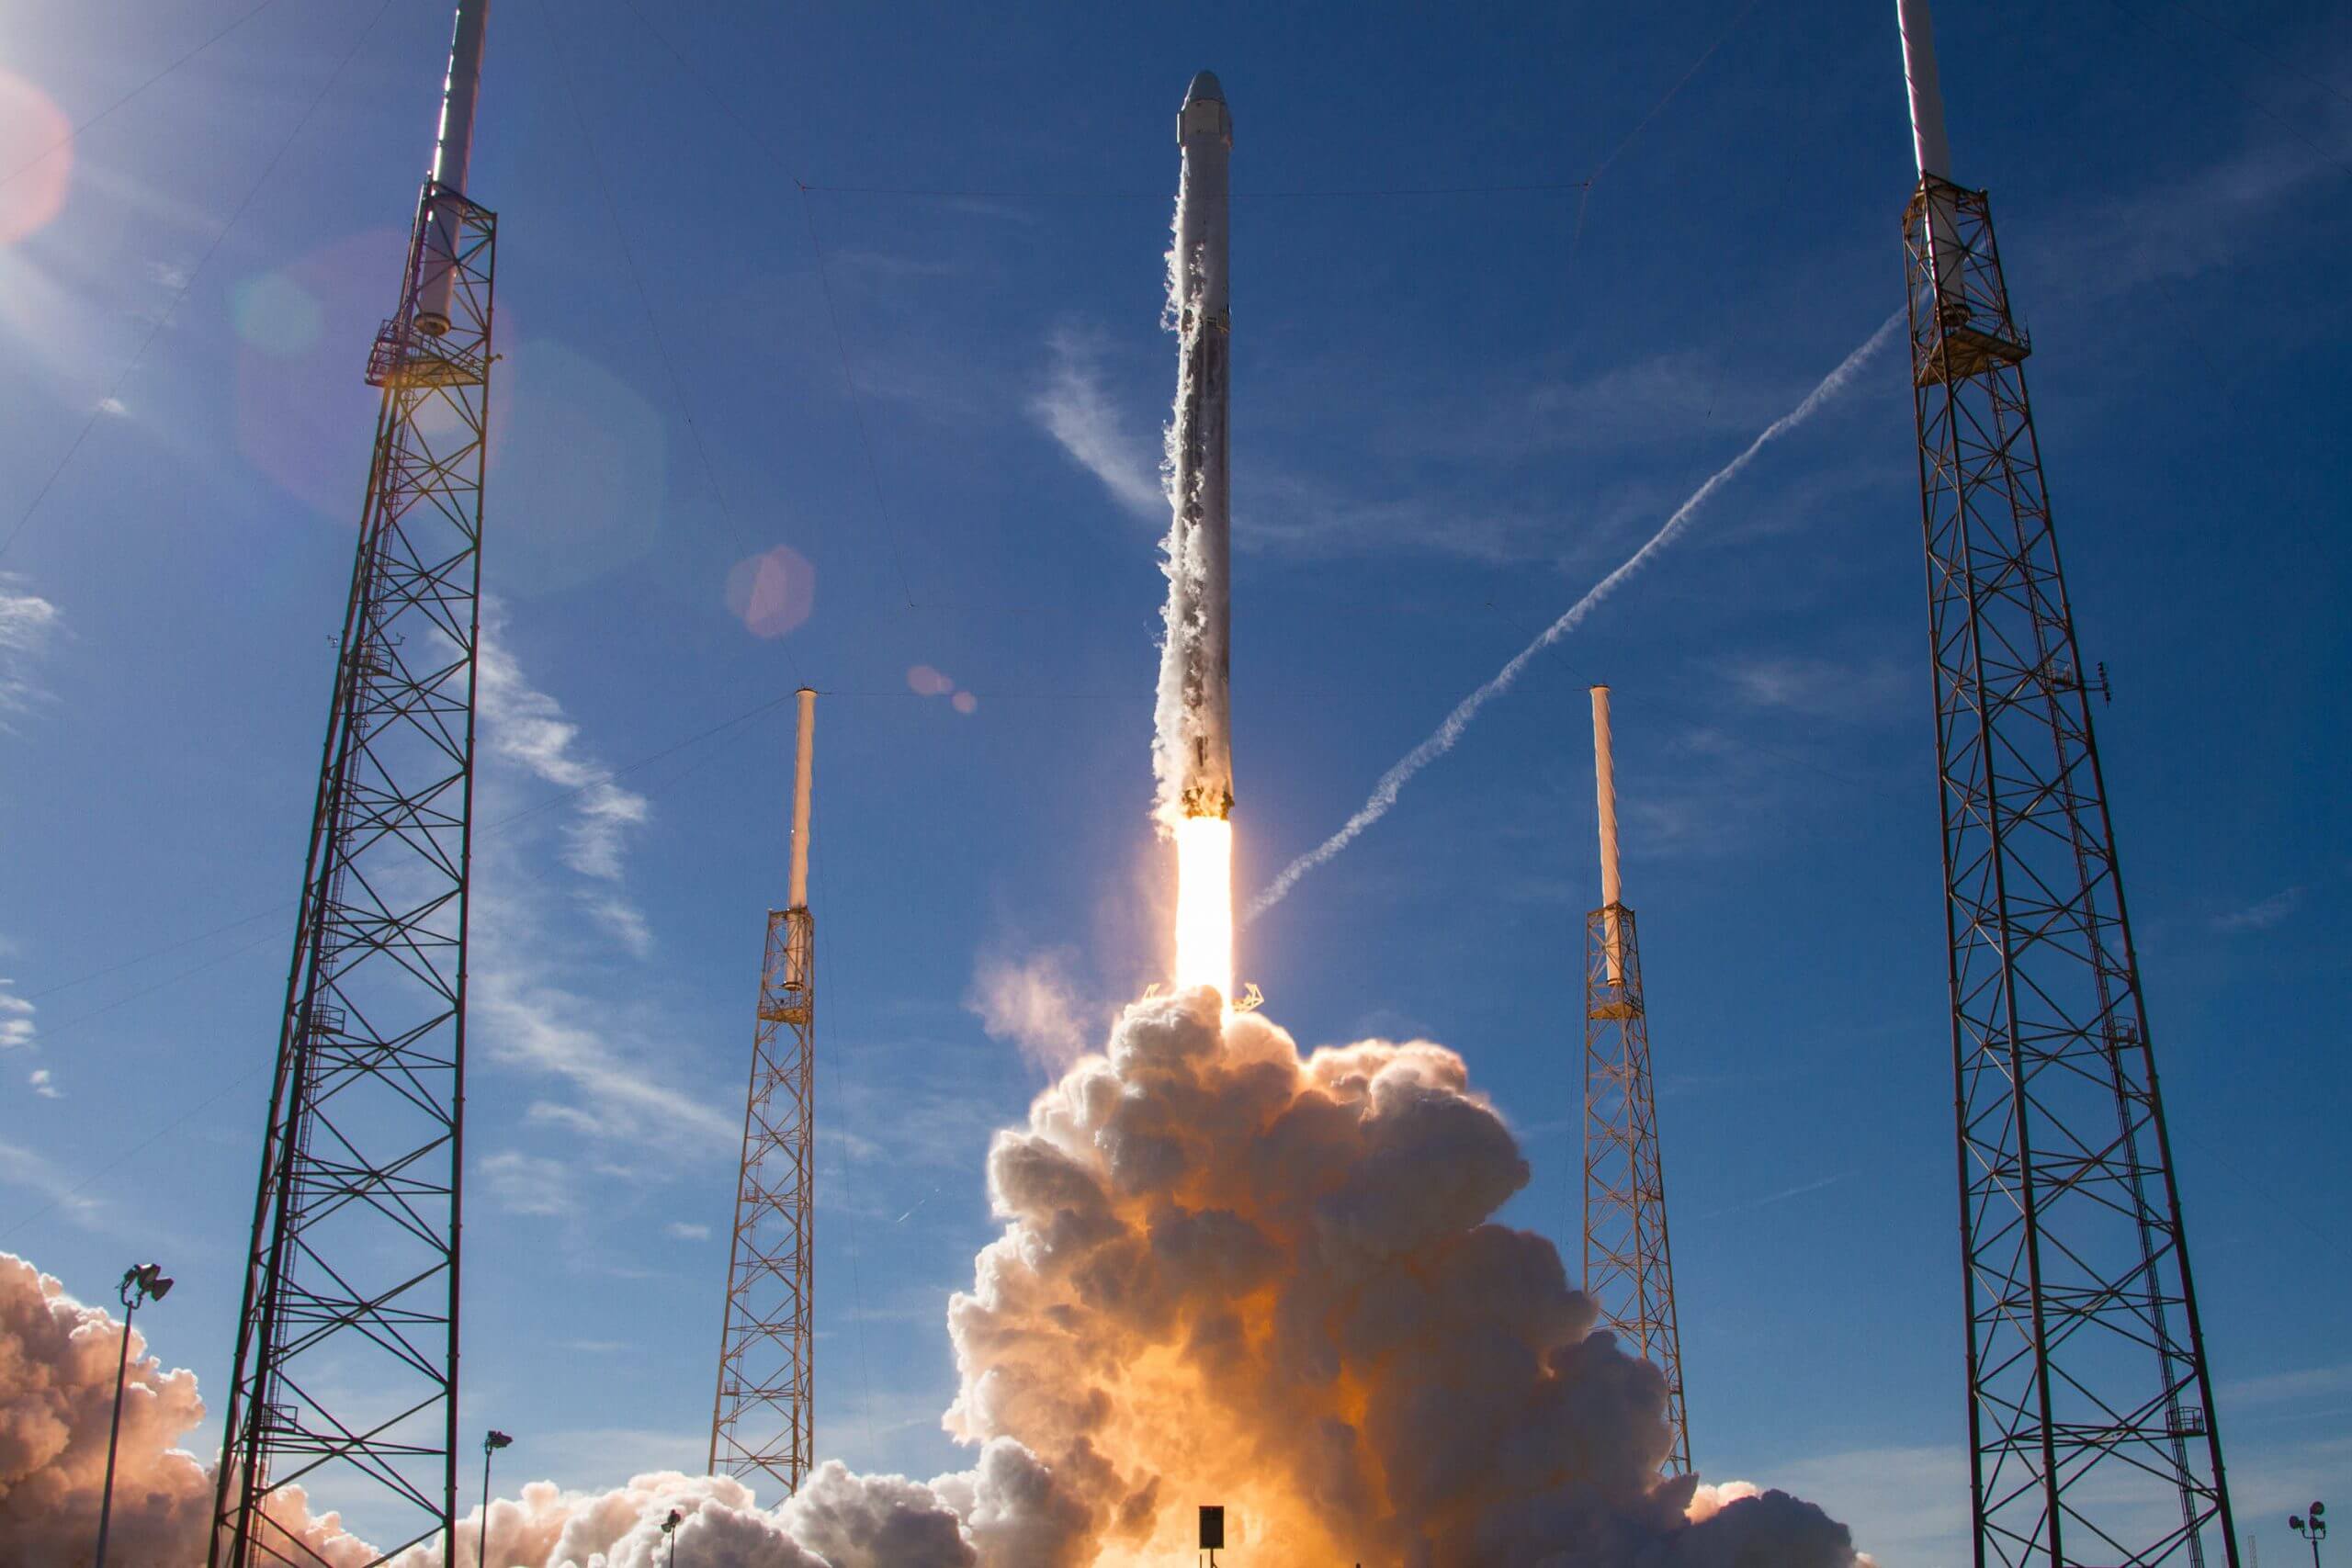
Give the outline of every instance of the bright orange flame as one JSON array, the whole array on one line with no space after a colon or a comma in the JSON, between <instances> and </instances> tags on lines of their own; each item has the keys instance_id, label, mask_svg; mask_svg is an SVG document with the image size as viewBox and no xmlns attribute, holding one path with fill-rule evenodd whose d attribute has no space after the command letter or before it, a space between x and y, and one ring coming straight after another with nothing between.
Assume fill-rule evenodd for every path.
<instances>
[{"instance_id":1,"label":"bright orange flame","mask_svg":"<svg viewBox=\"0 0 2352 1568\"><path fill-rule=\"evenodd\" d=\"M1214 987L1229 1004L1233 995L1234 942L1231 861L1232 828L1229 820L1203 816L1182 819L1175 829L1179 874L1173 982L1180 990L1204 985Z\"/></svg>"}]
</instances>

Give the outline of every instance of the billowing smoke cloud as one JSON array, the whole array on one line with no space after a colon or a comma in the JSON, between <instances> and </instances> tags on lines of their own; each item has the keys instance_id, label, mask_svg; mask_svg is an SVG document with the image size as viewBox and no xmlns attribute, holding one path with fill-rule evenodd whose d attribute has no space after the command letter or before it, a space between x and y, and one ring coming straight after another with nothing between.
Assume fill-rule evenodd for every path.
<instances>
[{"instance_id":1,"label":"billowing smoke cloud","mask_svg":"<svg viewBox=\"0 0 2352 1568\"><path fill-rule=\"evenodd\" d=\"M1585 1568L1864 1568L1844 1527L1784 1493L1658 1477L1668 1447L1662 1374L1618 1348L1545 1240L1492 1219L1530 1173L1502 1119L1470 1089L1463 1060L1433 1043L1370 1041L1300 1055L1290 1035L1254 1012L1227 1018L1214 992L1200 990L1136 1002L990 1149L989 1192L1005 1226L947 1310L962 1384L944 1424L977 1447L973 1469L924 1482L825 1465L771 1512L739 1481L654 1472L598 1494L536 1483L488 1508L489 1562L498 1568L663 1568L673 1510L680 1560L702 1568L1131 1568L1186 1559L1196 1504L1225 1503L1232 1538L1269 1562ZM18 1260L0 1258L0 1562L74 1562L93 1535L119 1326ZM191 1375L164 1371L136 1346L116 1517L122 1562L195 1568L212 1492L209 1467L174 1446L204 1419ZM454 1564L437 1543L401 1554L393 1568L477 1568L478 1509L458 1529ZM328 1517L304 1525L334 1568L370 1560Z\"/></svg>"},{"instance_id":2,"label":"billowing smoke cloud","mask_svg":"<svg viewBox=\"0 0 2352 1568\"><path fill-rule=\"evenodd\" d=\"M700 1568L1045 1568L1079 1560L1069 1555L1087 1527L1084 1510L1062 1497L1041 1464L1017 1443L1001 1438L983 1447L976 1468L923 1483L895 1475L858 1476L836 1461L817 1467L797 1493L772 1511L762 1511L751 1488L732 1478L657 1472L639 1475L622 1487L594 1494L567 1492L546 1481L525 1486L519 1499L495 1501L489 1511L486 1556L492 1568L667 1568L669 1547L662 1528L673 1511L680 1516L674 1537L679 1559ZM478 1568L482 1516L477 1509L458 1529L457 1568ZM443 1568L438 1544L401 1554L391 1568Z\"/></svg>"},{"instance_id":3,"label":"billowing smoke cloud","mask_svg":"<svg viewBox=\"0 0 2352 1568\"><path fill-rule=\"evenodd\" d=\"M17 1257L0 1253L0 1562L28 1564L85 1565L94 1556L123 1326L106 1311L66 1296L60 1282ZM213 1468L179 1446L205 1426L205 1409L191 1371L164 1370L132 1333L110 1524L109 1561L164 1568L202 1564L214 1496ZM359 1568L376 1554L342 1532L335 1515L311 1519L300 1488L286 1488L277 1515L334 1568Z\"/></svg>"},{"instance_id":4,"label":"billowing smoke cloud","mask_svg":"<svg viewBox=\"0 0 2352 1568\"><path fill-rule=\"evenodd\" d=\"M1283 1562L1709 1565L1846 1568L1858 1562L1845 1528L1786 1495L1658 1479L1668 1447L1663 1375L1600 1333L1549 1242L1490 1218L1530 1174L1500 1117L1470 1092L1461 1058L1430 1043L1368 1042L1300 1055L1290 1036L1255 1013L1225 1018L1213 992L1136 1003L1120 1018L1104 1055L1089 1055L1035 1101L1026 1129L1001 1134L989 1156L990 1194L1008 1228L978 1259L976 1288L949 1307L963 1387L946 1424L967 1440L1017 1439L1049 1466L1058 1504L1086 1516L1069 1556L1024 1561L1121 1565L1180 1559L1197 1502L1227 1504L1238 1540Z\"/></svg>"},{"instance_id":5,"label":"billowing smoke cloud","mask_svg":"<svg viewBox=\"0 0 2352 1568\"><path fill-rule=\"evenodd\" d=\"M680 1559L702 1568L1023 1568L1070 1561L1067 1543L1086 1525L1083 1511L1062 1497L1040 1463L1016 1442L1001 1439L983 1446L974 1469L923 1483L894 1476L859 1477L830 1462L778 1509L763 1513L750 1489L733 1479L650 1472L606 1493L569 1493L543 1481L489 1508L488 1561L501 1568L659 1568L669 1560L661 1523L676 1509ZM83 1568L94 1556L122 1324L101 1308L81 1304L26 1260L0 1253L0 1563ZM193 1372L164 1370L132 1333L107 1556L141 1568L198 1568L206 1560L205 1535L214 1503L213 1465L184 1446L210 1435ZM281 1489L278 1512L331 1568L364 1568L378 1553L343 1531L334 1514L311 1518L300 1488ZM481 1511L473 1510L458 1531L457 1568L477 1568ZM438 1542L400 1554L392 1568L442 1568Z\"/></svg>"},{"instance_id":6,"label":"billowing smoke cloud","mask_svg":"<svg viewBox=\"0 0 2352 1568\"><path fill-rule=\"evenodd\" d=\"M1243 919L1250 920L1284 898L1304 875L1332 859L1393 807L1404 785L1427 766L1452 750L1488 701L1507 692L1538 654L1575 630L1600 603L1675 540L1707 501L1747 466L1764 446L1809 420L1819 408L1846 389L1860 368L1892 339L1905 314L1898 310L1853 351L1793 409L1767 427L1744 449L1696 490L1634 553L1592 588L1484 684L1460 701L1435 730L1381 777L1365 803L1323 843L1295 858L1250 902Z\"/></svg>"}]
</instances>

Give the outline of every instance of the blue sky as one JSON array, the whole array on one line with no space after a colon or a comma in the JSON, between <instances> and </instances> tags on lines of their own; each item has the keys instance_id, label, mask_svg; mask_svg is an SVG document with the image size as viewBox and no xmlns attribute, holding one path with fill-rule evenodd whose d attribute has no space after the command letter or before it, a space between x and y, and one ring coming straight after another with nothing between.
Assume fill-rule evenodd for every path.
<instances>
[{"instance_id":1,"label":"blue sky","mask_svg":"<svg viewBox=\"0 0 2352 1568\"><path fill-rule=\"evenodd\" d=\"M487 574L506 683L485 716L465 1421L509 1429L514 1464L577 1485L699 1462L763 910L781 897L790 706L806 679L821 701L814 904L820 920L822 1184L819 1448L854 1462L927 1473L954 1464L944 1298L991 1234L979 1166L989 1130L1016 1117L1043 1075L968 1005L994 964L1048 964L1087 1010L1155 979L1166 872L1144 820L1162 519L1149 484L1173 342L1158 326L1174 114L1190 75L1219 73L1235 118L1235 691L1241 883L1258 886L1361 802L1383 771L1794 402L1901 302L1898 216L1912 180L1893 18L1880 0L1492 10L1356 6L841 10L500 0L472 192L503 218ZM1490 709L1392 814L1253 928L1240 966L1304 1043L1421 1032L1458 1049L1521 1132L1535 1171L1510 1217L1573 1236L1576 1016L1582 912L1597 900L1585 685L1615 688L1629 901L1641 913L1695 1450L1701 1470L1792 1486L1834 1512L1890 1562L1959 1561L1965 1529L1961 1344L1930 729L1911 421L1901 372L1883 359L1818 418L1760 455L1687 534ZM0 195L0 1239L90 1297L154 1254L182 1281L153 1333L216 1393L225 1377L266 1068L375 397L359 374L401 249L433 121L447 17L441 6L282 0L109 113ZM2324 1086L2342 1050L2351 840L2344 440L2352 309L2332 260L2352 243L2352 17L2322 6L2105 0L1946 6L1938 19L1958 175L1993 190L2086 653L2115 689L2098 716L2242 1521L2278 1552L2284 1515L2352 1461L2341 1109ZM245 0L0 7L1 178L50 141L45 113L84 123L247 9Z\"/></svg>"}]
</instances>

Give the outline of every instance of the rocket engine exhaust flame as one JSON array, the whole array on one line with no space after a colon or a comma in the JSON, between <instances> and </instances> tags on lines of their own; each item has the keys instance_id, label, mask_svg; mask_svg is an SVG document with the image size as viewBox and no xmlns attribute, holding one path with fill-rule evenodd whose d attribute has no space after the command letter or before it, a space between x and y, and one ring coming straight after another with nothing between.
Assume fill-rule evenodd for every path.
<instances>
[{"instance_id":1,"label":"rocket engine exhaust flame","mask_svg":"<svg viewBox=\"0 0 2352 1568\"><path fill-rule=\"evenodd\" d=\"M1213 987L1228 1005L1233 1001L1234 928L1232 885L1232 823L1227 818L1195 816L1180 821L1175 829L1179 873L1179 892L1172 977L1177 990L1204 986Z\"/></svg>"}]
</instances>

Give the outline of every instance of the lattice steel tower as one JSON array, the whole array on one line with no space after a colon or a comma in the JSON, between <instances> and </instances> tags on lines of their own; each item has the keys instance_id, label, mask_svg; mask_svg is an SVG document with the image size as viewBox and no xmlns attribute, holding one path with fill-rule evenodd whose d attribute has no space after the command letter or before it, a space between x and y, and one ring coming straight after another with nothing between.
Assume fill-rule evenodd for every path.
<instances>
[{"instance_id":1,"label":"lattice steel tower","mask_svg":"<svg viewBox=\"0 0 2352 1568\"><path fill-rule=\"evenodd\" d=\"M491 347L495 216L464 196L488 0L460 0L433 171L421 195L397 311L377 336L366 377L383 395L339 653L263 1152L208 1559L213 1565L324 1564L316 1544L295 1534L284 1489L298 1485L391 1555L438 1538L447 1558L457 1495L459 1243L467 935L483 460Z\"/></svg>"},{"instance_id":2,"label":"lattice steel tower","mask_svg":"<svg viewBox=\"0 0 2352 1568\"><path fill-rule=\"evenodd\" d=\"M2182 1219L2079 654L2050 516L2022 367L2030 347L2007 296L1985 194L1951 184L1926 0L1899 0L1920 182L1905 211L1913 373L1930 610L1958 1113L1975 1554L1978 1565L2148 1564L2238 1560Z\"/></svg>"},{"instance_id":3,"label":"lattice steel tower","mask_svg":"<svg viewBox=\"0 0 2352 1568\"><path fill-rule=\"evenodd\" d=\"M770 911L755 1022L742 1152L707 1465L710 1472L746 1478L763 1473L795 1493L813 1463L814 1038L813 1021L813 925L807 892L815 690L799 689L788 908Z\"/></svg>"},{"instance_id":4,"label":"lattice steel tower","mask_svg":"<svg viewBox=\"0 0 2352 1568\"><path fill-rule=\"evenodd\" d=\"M1585 950L1585 1076L1583 1286L1600 1308L1601 1325L1666 1374L1671 1447L1662 1470L1674 1476L1691 1469L1655 1101L1634 915L1622 901L1608 686L1591 687L1603 906L1588 913Z\"/></svg>"}]
</instances>

